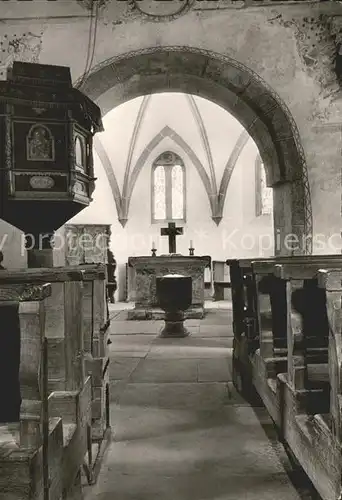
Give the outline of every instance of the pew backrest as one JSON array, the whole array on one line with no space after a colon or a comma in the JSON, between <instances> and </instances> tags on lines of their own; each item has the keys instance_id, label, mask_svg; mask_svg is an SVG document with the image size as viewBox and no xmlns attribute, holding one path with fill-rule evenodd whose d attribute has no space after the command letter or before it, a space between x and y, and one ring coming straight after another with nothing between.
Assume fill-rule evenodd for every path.
<instances>
[{"instance_id":1,"label":"pew backrest","mask_svg":"<svg viewBox=\"0 0 342 500\"><path fill-rule=\"evenodd\" d=\"M318 272L318 286L325 291L326 299L326 309L328 318L329 330L329 343L328 356L329 370L330 392L330 411L332 426L332 431L335 438L339 443L342 443L342 353L341 351L342 341L342 271L340 267L339 269L323 269Z\"/></svg>"},{"instance_id":2,"label":"pew backrest","mask_svg":"<svg viewBox=\"0 0 342 500\"><path fill-rule=\"evenodd\" d=\"M13 285L26 283L37 284L47 282L51 283L51 294L46 303L46 313L45 334L48 339L49 349L49 385L52 390L75 390L83 386L85 379L83 353L84 347L82 327L82 304L84 273L81 269L71 269L64 267L48 268L26 269L22 271L2 272L0 276L0 283Z\"/></svg>"},{"instance_id":3,"label":"pew backrest","mask_svg":"<svg viewBox=\"0 0 342 500\"><path fill-rule=\"evenodd\" d=\"M37 284L15 283L17 284L2 283L0 278L0 301L2 306L18 306L17 312L19 321L19 341L17 347L19 351L16 357L13 351L9 357L11 365L18 371L20 388L19 395L21 399L19 419L20 423L20 446L26 448L37 448L41 445L42 439L43 399L43 372L42 368L44 364L43 355L43 346L45 322L45 307L46 301L51 294L51 284L47 283ZM17 335L9 330L8 335ZM11 383L9 378L5 383ZM10 329L12 325L6 325ZM18 358L19 363L14 359Z\"/></svg>"},{"instance_id":4,"label":"pew backrest","mask_svg":"<svg viewBox=\"0 0 342 500\"><path fill-rule=\"evenodd\" d=\"M338 254L332 255L296 256L281 256L269 258L255 258L229 259L225 262L230 266L231 272L234 332L245 332L246 321L254 325L253 337L258 338L260 331L261 320L260 311L265 308L264 314L271 309L278 311L276 315L272 315L273 330L280 331L279 338L283 337L286 329L284 314L279 315L282 308L285 314L286 290L286 281L291 279L293 288L302 280L315 278L322 267L331 267L332 263L336 266L342 265L342 256ZM269 295L269 300L265 298Z\"/></svg>"}]
</instances>

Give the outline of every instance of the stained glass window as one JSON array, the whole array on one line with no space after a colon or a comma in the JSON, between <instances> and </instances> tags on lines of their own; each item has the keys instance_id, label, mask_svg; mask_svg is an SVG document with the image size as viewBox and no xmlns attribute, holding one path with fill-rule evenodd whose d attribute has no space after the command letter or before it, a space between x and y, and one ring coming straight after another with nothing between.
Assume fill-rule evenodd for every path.
<instances>
[{"instance_id":1,"label":"stained glass window","mask_svg":"<svg viewBox=\"0 0 342 500\"><path fill-rule=\"evenodd\" d=\"M261 211L262 215L269 214L273 213L272 212L273 202L273 192L272 188L267 187L266 180L266 175L264 165L265 164L261 163Z\"/></svg>"},{"instance_id":2,"label":"stained glass window","mask_svg":"<svg viewBox=\"0 0 342 500\"><path fill-rule=\"evenodd\" d=\"M165 168L162 166L157 166L154 170L153 189L154 187L154 218L157 220L165 220L166 216L166 191L165 172Z\"/></svg>"},{"instance_id":3,"label":"stained glass window","mask_svg":"<svg viewBox=\"0 0 342 500\"><path fill-rule=\"evenodd\" d=\"M267 187L266 180L266 174L265 170L264 165L259 155L256 161L256 216L272 214L273 208L273 191L271 187Z\"/></svg>"},{"instance_id":4,"label":"stained glass window","mask_svg":"<svg viewBox=\"0 0 342 500\"><path fill-rule=\"evenodd\" d=\"M182 166L178 165L174 165L171 170L172 184L172 219L183 219L184 201L183 190L184 192L183 181L183 170Z\"/></svg>"},{"instance_id":5,"label":"stained glass window","mask_svg":"<svg viewBox=\"0 0 342 500\"><path fill-rule=\"evenodd\" d=\"M155 161L152 168L152 220L157 221L174 221L185 220L185 171L183 162L179 156L174 153L168 151L160 155Z\"/></svg>"}]
</instances>

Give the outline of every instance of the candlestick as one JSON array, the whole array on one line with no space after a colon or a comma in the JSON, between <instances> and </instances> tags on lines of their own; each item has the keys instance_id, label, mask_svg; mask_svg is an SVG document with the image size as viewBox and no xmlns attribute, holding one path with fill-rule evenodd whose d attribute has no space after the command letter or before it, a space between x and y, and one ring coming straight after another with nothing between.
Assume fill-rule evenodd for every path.
<instances>
[{"instance_id":1,"label":"candlestick","mask_svg":"<svg viewBox=\"0 0 342 500\"><path fill-rule=\"evenodd\" d=\"M193 240L190 240L189 255L190 256L194 256Z\"/></svg>"},{"instance_id":2,"label":"candlestick","mask_svg":"<svg viewBox=\"0 0 342 500\"><path fill-rule=\"evenodd\" d=\"M156 252L155 243L153 240L152 245L152 246L151 253L152 251L152 256L156 256Z\"/></svg>"}]
</instances>

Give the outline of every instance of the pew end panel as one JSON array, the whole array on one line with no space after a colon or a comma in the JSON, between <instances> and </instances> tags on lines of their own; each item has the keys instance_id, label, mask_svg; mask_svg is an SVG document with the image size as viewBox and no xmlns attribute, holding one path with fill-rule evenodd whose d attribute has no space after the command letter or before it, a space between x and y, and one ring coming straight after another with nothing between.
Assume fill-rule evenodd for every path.
<instances>
[{"instance_id":1,"label":"pew end panel","mask_svg":"<svg viewBox=\"0 0 342 500\"><path fill-rule=\"evenodd\" d=\"M254 400L256 395L253 389L252 378L252 369L248 355L258 347L258 339L254 334L256 330L256 318L253 316L254 306L251 301L253 292L248 290L254 287L254 283L251 279L247 262L236 259L228 259L225 263L229 266L230 272L232 301L233 307L233 330L234 334L233 345L233 382L237 390L243 394L249 400Z\"/></svg>"},{"instance_id":2,"label":"pew end panel","mask_svg":"<svg viewBox=\"0 0 342 500\"><path fill-rule=\"evenodd\" d=\"M111 432L109 414L109 386L108 379L109 351L108 344L109 338L106 295L105 279L106 279L105 269L103 265L92 264L71 267L74 271L81 270L84 276L83 285L83 300L82 304L83 320L82 326L84 347L85 371L86 376L91 376L92 390L92 423L90 434L92 441L98 448L98 453L88 455L88 462L85 466L88 480L93 481L97 473L99 464L102 459L103 451L109 444L111 437Z\"/></svg>"},{"instance_id":3,"label":"pew end panel","mask_svg":"<svg viewBox=\"0 0 342 500\"><path fill-rule=\"evenodd\" d=\"M62 416L63 441L62 482L64 495L71 491L87 453L91 453L91 443L89 431L91 429L92 417L91 378L87 377L86 381L81 391L56 391L50 394L49 399L49 411L51 416Z\"/></svg>"},{"instance_id":4,"label":"pew end panel","mask_svg":"<svg viewBox=\"0 0 342 500\"><path fill-rule=\"evenodd\" d=\"M234 361L242 374L249 373L252 383L278 428L282 440L308 475L323 500L340 500L342 488L342 457L341 450L342 430L342 376L341 371L342 341L341 301L342 293L342 255L329 255L271 259L235 260L236 277L241 281L237 285L240 294L238 314L234 315L240 322L239 336L234 334ZM255 319L261 344L254 351L248 351L244 328L247 308L241 310L246 303L246 286L242 273L251 275L257 284L256 290L257 306ZM263 317L263 307L259 297L269 293L275 283L283 292L283 300L273 296L266 309L270 306L272 322L268 332L273 335L266 349L262 348L264 331L267 323ZM281 311L281 321L274 321L275 311Z\"/></svg>"},{"instance_id":5,"label":"pew end panel","mask_svg":"<svg viewBox=\"0 0 342 500\"><path fill-rule=\"evenodd\" d=\"M317 260L313 262L306 262L304 266L297 263L276 264L275 269L275 276L286 283L286 295L288 359L288 373L278 375L276 394L273 403L274 408L279 401L279 409L274 410L284 440L313 483L324 500L340 498L341 486L341 446L334 437L331 393L331 341L327 336L326 305L319 290L319 279L320 269L324 261ZM327 347L329 342L329 356Z\"/></svg>"},{"instance_id":6,"label":"pew end panel","mask_svg":"<svg viewBox=\"0 0 342 500\"><path fill-rule=\"evenodd\" d=\"M47 337L48 377L48 391L53 391L49 398L49 408L48 415L57 418L62 418L62 458L59 465L59 472L64 497L73 489L83 463L86 452L91 453L91 407L92 401L91 378L85 376L85 367L83 339L83 320L82 316L84 272L80 269L74 270L66 268L50 269L41 269L10 273L1 277L6 283L19 282L29 279L38 285L48 277L51 282L51 294L47 300L45 311L46 323L45 333ZM23 286L11 284L7 286Z\"/></svg>"},{"instance_id":7,"label":"pew end panel","mask_svg":"<svg viewBox=\"0 0 342 500\"><path fill-rule=\"evenodd\" d=\"M341 446L342 442L342 304L342 270L325 270L321 269L319 273L318 282L320 287L325 291L326 299L326 304L329 326L329 351L328 349L329 363L330 393L330 409L332 432L335 439Z\"/></svg>"},{"instance_id":8,"label":"pew end panel","mask_svg":"<svg viewBox=\"0 0 342 500\"><path fill-rule=\"evenodd\" d=\"M321 397L320 390L294 392L284 373L279 378L279 391L281 402L280 422L282 438L310 479L323 500L339 500L341 489L341 448L333 437L330 426L328 414L308 414L307 410L314 407L317 401Z\"/></svg>"},{"instance_id":9,"label":"pew end panel","mask_svg":"<svg viewBox=\"0 0 342 500\"><path fill-rule=\"evenodd\" d=\"M234 336L238 338L243 331L243 325L242 325L244 314L244 298L242 280L243 279L242 270L237 259L229 259L225 261L229 267L230 271L232 303L233 307L233 328Z\"/></svg>"},{"instance_id":10,"label":"pew end panel","mask_svg":"<svg viewBox=\"0 0 342 500\"><path fill-rule=\"evenodd\" d=\"M18 318L17 322L6 325L10 330L17 327L20 333L20 342L18 346L20 353L20 366L18 366L18 378L20 382L21 402L17 422L10 422L0 425L0 500L17 499L43 499L45 485L49 482L50 500L60 500L62 493L61 470L63 446L62 423L60 418L49 418L44 412L44 385L45 367L47 362L43 345L44 340L47 300L51 295L51 285L47 283L37 284L18 283L14 284L2 281L0 276L0 316L4 305L14 308ZM47 455L43 443L47 441ZM7 377L6 381L10 386L11 382ZM9 333L14 335L15 330Z\"/></svg>"},{"instance_id":11,"label":"pew end panel","mask_svg":"<svg viewBox=\"0 0 342 500\"><path fill-rule=\"evenodd\" d=\"M44 455L42 446L36 449L28 448L21 448L18 442L16 446L12 443L0 443L0 500L12 500L32 499L43 500L44 494ZM61 468L63 457L63 437L62 420L59 418L50 418L49 423L48 450L48 466L50 482L49 494L51 500L60 500L63 491Z\"/></svg>"},{"instance_id":12,"label":"pew end panel","mask_svg":"<svg viewBox=\"0 0 342 500\"><path fill-rule=\"evenodd\" d=\"M92 439L94 443L98 444L103 440L107 440L106 446L109 442L106 437L110 435L109 400L109 333L106 308L107 304L106 299L105 274L103 266L88 266L84 268L85 274L85 283L87 287L86 295L88 303L92 303L92 324L87 325L87 332L91 331L91 339L84 342L91 348L87 353L86 370L88 374L92 376L92 391L93 395L92 410Z\"/></svg>"}]
</instances>

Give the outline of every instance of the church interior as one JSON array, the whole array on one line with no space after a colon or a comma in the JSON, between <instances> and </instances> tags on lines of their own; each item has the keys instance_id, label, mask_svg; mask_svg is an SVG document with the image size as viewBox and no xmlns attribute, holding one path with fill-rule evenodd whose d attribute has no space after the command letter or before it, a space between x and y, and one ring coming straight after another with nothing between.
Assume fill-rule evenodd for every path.
<instances>
[{"instance_id":1,"label":"church interior","mask_svg":"<svg viewBox=\"0 0 342 500\"><path fill-rule=\"evenodd\" d=\"M9 0L0 3L0 383L0 500L168 500L176 496L181 500L340 500L342 496L342 254L342 192L341 171L342 117L342 2L330 0L172 0L168 2L157 0Z\"/></svg>"}]
</instances>

